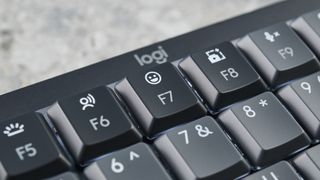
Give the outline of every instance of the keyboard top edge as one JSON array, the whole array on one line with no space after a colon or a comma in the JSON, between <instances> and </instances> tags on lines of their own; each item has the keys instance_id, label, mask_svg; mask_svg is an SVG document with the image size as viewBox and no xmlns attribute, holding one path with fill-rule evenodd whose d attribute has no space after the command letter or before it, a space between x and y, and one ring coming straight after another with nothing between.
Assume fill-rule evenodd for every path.
<instances>
[{"instance_id":1,"label":"keyboard top edge","mask_svg":"<svg viewBox=\"0 0 320 180\"><path fill-rule=\"evenodd\" d=\"M225 41L229 41L241 37L250 32L265 26L297 17L304 13L320 8L320 1L316 0L309 0L308 4L300 0L291 0L277 3L267 7L215 24L168 39L112 58L108 60L103 60L99 62L68 73L16 90L0 96L0 102L2 105L0 109L0 122L8 118L19 115L46 107L50 105L62 97L68 96L78 92L93 88L101 85L105 85L121 79L128 73L137 71L157 65L157 63L148 64L141 67L138 62L136 57L140 57L145 54L149 54L154 51L163 51L168 55L167 60L172 61L182 58L191 53L211 45ZM251 22L244 26L242 22Z\"/></svg>"}]
</instances>

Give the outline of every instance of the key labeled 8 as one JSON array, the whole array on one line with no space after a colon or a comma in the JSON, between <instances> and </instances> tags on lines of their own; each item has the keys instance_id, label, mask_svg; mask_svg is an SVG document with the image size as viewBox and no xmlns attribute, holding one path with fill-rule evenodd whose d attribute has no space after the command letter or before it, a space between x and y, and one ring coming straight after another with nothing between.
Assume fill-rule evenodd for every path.
<instances>
[{"instance_id":1,"label":"key labeled 8","mask_svg":"<svg viewBox=\"0 0 320 180\"><path fill-rule=\"evenodd\" d=\"M244 106L243 107L243 111L245 112L246 116L250 118L254 118L256 115L256 113L250 106L246 105Z\"/></svg>"}]
</instances>

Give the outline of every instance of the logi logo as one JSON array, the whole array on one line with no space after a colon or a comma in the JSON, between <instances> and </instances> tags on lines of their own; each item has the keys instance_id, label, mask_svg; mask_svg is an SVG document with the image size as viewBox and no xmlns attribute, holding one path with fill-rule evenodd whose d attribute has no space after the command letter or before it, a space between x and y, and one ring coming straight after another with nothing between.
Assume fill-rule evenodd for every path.
<instances>
[{"instance_id":1,"label":"logi logo","mask_svg":"<svg viewBox=\"0 0 320 180\"><path fill-rule=\"evenodd\" d=\"M163 50L162 46L158 46L157 50L155 50L149 54L144 54L140 56L138 54L134 54L134 58L136 59L140 66L142 66L150 64L154 62L158 64L161 64L167 62L168 55L164 49Z\"/></svg>"}]
</instances>

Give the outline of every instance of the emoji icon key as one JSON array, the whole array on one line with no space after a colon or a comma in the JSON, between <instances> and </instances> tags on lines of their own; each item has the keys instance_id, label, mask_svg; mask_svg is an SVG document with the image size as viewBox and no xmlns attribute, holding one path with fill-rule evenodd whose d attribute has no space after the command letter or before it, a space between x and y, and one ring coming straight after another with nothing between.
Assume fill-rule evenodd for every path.
<instances>
[{"instance_id":1,"label":"emoji icon key","mask_svg":"<svg viewBox=\"0 0 320 180\"><path fill-rule=\"evenodd\" d=\"M115 88L122 98L129 106L130 110L131 110L147 136L151 137L163 131L181 123L190 121L198 117L203 116L206 112L204 107L197 98L192 90L188 86L177 70L169 62L151 69L150 69L134 74L129 75L115 86Z\"/></svg>"}]
</instances>

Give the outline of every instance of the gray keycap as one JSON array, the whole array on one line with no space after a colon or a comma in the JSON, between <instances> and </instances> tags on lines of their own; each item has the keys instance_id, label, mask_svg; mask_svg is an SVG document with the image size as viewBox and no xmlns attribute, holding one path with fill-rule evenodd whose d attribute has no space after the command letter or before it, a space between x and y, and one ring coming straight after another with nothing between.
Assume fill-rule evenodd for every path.
<instances>
[{"instance_id":1,"label":"gray keycap","mask_svg":"<svg viewBox=\"0 0 320 180\"><path fill-rule=\"evenodd\" d=\"M287 105L292 111L300 122L304 127L311 137L315 140L320 140L320 108L319 104L320 98L320 73L318 72L294 82L291 84L279 90L278 94L280 97Z\"/></svg>"},{"instance_id":2,"label":"gray keycap","mask_svg":"<svg viewBox=\"0 0 320 180\"><path fill-rule=\"evenodd\" d=\"M293 164L294 166L306 180L318 180L320 176L320 145L319 145L307 150L298 156L293 160Z\"/></svg>"},{"instance_id":3,"label":"gray keycap","mask_svg":"<svg viewBox=\"0 0 320 180\"><path fill-rule=\"evenodd\" d=\"M129 75L115 86L117 91L131 110L140 125L141 128L148 137L152 137L161 132L180 124L191 121L194 119L204 116L206 113L206 109L187 84L179 73L171 63L165 63L164 64L136 73Z\"/></svg>"},{"instance_id":4,"label":"gray keycap","mask_svg":"<svg viewBox=\"0 0 320 180\"><path fill-rule=\"evenodd\" d=\"M278 163L260 171L249 176L243 179L244 180L301 180L299 176L295 171L293 167L287 162L286 161L282 161Z\"/></svg>"},{"instance_id":5,"label":"gray keycap","mask_svg":"<svg viewBox=\"0 0 320 180\"><path fill-rule=\"evenodd\" d=\"M209 117L203 117L203 118L179 127L173 129L156 140L155 143L156 148L160 151L160 153L172 168L179 178L185 180L206 180L210 179L221 180L227 180L236 178L249 172L249 167L244 159L231 143L213 118Z\"/></svg>"},{"instance_id":6,"label":"gray keycap","mask_svg":"<svg viewBox=\"0 0 320 180\"><path fill-rule=\"evenodd\" d=\"M28 179L26 180L42 179L49 176L55 175L58 173L66 171L70 168L71 164L67 157L50 130L44 119L40 114L31 112L8 120L0 123L0 127L1 131L0 136L0 179L5 180Z\"/></svg>"},{"instance_id":7,"label":"gray keycap","mask_svg":"<svg viewBox=\"0 0 320 180\"><path fill-rule=\"evenodd\" d=\"M73 172L67 172L60 174L50 178L46 179L47 180L81 180L79 175Z\"/></svg>"},{"instance_id":8,"label":"gray keycap","mask_svg":"<svg viewBox=\"0 0 320 180\"><path fill-rule=\"evenodd\" d=\"M143 143L139 143L119 151L113 153L104 158L97 161L88 166L84 171L86 177L90 180L140 180L144 179L149 180L171 180L171 178L166 171L160 162L154 154L149 146Z\"/></svg>"},{"instance_id":9,"label":"gray keycap","mask_svg":"<svg viewBox=\"0 0 320 180\"><path fill-rule=\"evenodd\" d=\"M276 87L284 83L297 78L302 77L318 70L320 66L315 55L311 51L295 33L295 32L284 23L279 23L251 33L247 36L238 42L238 46L249 56L251 60L262 74L267 82L273 87Z\"/></svg>"},{"instance_id":10,"label":"gray keycap","mask_svg":"<svg viewBox=\"0 0 320 180\"><path fill-rule=\"evenodd\" d=\"M320 10L316 10L316 11L311 12L303 15L294 21L291 25L303 38L311 47L318 56L319 58L320 54L320 42L319 44L320 38Z\"/></svg>"},{"instance_id":11,"label":"gray keycap","mask_svg":"<svg viewBox=\"0 0 320 180\"><path fill-rule=\"evenodd\" d=\"M185 59L180 63L180 67L189 78L210 106L212 110L217 111L222 108L236 102L256 95L265 91L265 85L260 77L243 56L230 42L225 42L207 48L203 50L193 54L189 57Z\"/></svg>"},{"instance_id":12,"label":"gray keycap","mask_svg":"<svg viewBox=\"0 0 320 180\"><path fill-rule=\"evenodd\" d=\"M102 86L61 99L49 108L47 112L53 123L58 133L70 151L77 163L81 164L85 164L89 161L107 153L123 148L136 143L141 140L141 136L120 104L112 91L106 87Z\"/></svg>"},{"instance_id":13,"label":"gray keycap","mask_svg":"<svg viewBox=\"0 0 320 180\"><path fill-rule=\"evenodd\" d=\"M219 119L230 132L237 141L244 152L249 158L255 166L260 167L266 166L278 161L299 150L309 145L310 140L303 130L292 116L272 93L267 92L235 105L221 114L219 115Z\"/></svg>"}]
</instances>

